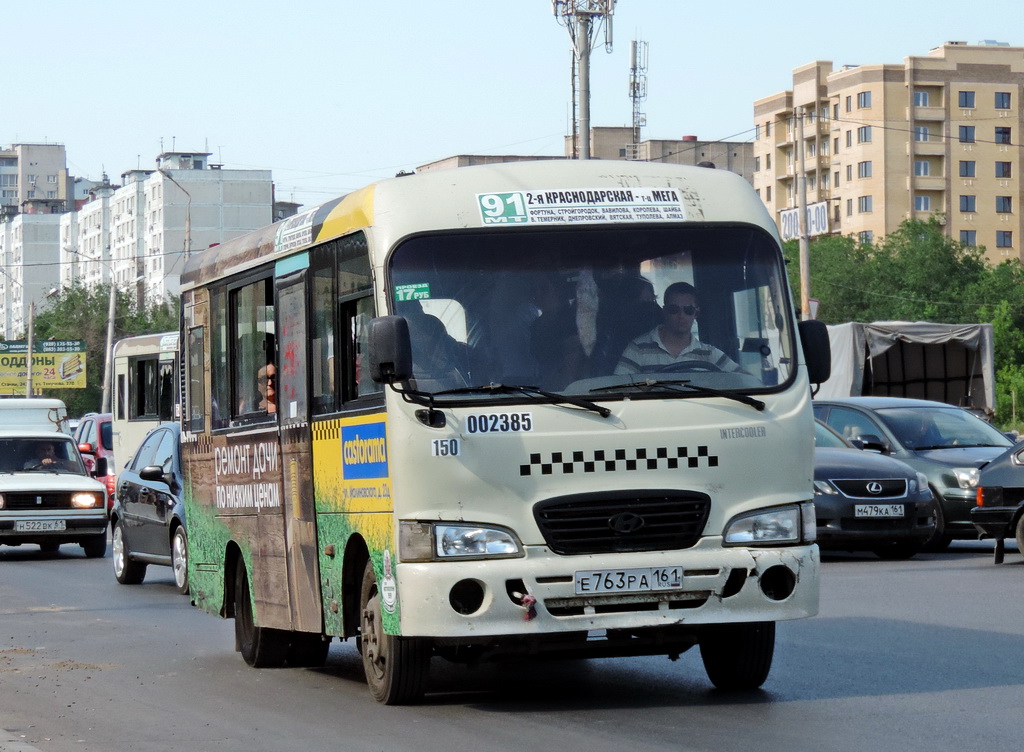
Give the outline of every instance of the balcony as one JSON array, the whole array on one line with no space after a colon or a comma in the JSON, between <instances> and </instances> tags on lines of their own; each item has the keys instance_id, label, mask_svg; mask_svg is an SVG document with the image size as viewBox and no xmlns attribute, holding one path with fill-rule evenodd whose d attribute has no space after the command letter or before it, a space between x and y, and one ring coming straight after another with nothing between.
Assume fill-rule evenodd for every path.
<instances>
[{"instance_id":1,"label":"balcony","mask_svg":"<svg viewBox=\"0 0 1024 752\"><path fill-rule=\"evenodd\" d=\"M941 138L933 138L932 140L926 141L911 141L910 146L913 154L923 156L941 156L945 154L946 147Z\"/></svg>"},{"instance_id":2,"label":"balcony","mask_svg":"<svg viewBox=\"0 0 1024 752\"><path fill-rule=\"evenodd\" d=\"M928 121L942 121L946 120L946 113L944 108L940 107L925 107L915 106L912 110L908 119Z\"/></svg>"},{"instance_id":3,"label":"balcony","mask_svg":"<svg viewBox=\"0 0 1024 752\"><path fill-rule=\"evenodd\" d=\"M911 176L908 180L908 188L917 191L945 191L945 178L938 176Z\"/></svg>"}]
</instances>

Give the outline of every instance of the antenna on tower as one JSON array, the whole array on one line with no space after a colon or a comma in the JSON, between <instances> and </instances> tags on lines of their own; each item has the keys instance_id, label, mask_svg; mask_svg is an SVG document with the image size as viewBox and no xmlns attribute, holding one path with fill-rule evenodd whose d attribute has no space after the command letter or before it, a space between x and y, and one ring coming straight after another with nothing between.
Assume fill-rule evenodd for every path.
<instances>
[{"instance_id":1,"label":"antenna on tower","mask_svg":"<svg viewBox=\"0 0 1024 752\"><path fill-rule=\"evenodd\" d=\"M629 96L632 102L632 113L633 141L627 149L627 159L634 160L639 159L639 151L641 139L641 129L646 123L646 115L641 109L641 103L647 99L647 67L648 43L641 40L634 40L631 44L631 62L629 82Z\"/></svg>"},{"instance_id":2,"label":"antenna on tower","mask_svg":"<svg viewBox=\"0 0 1024 752\"><path fill-rule=\"evenodd\" d=\"M552 11L559 23L567 28L573 45L574 56L573 65L573 104L579 103L579 119L574 118L573 127L574 157L581 159L590 159L590 54L595 41L603 26L606 52L612 52L612 17L617 0L552 0Z\"/></svg>"}]
</instances>

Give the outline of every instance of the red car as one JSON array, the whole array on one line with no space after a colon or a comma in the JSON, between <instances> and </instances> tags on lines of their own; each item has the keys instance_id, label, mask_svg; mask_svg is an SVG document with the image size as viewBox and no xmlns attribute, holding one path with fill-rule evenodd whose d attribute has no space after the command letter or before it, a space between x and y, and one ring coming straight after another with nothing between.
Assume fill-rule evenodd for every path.
<instances>
[{"instance_id":1,"label":"red car","mask_svg":"<svg viewBox=\"0 0 1024 752\"><path fill-rule=\"evenodd\" d=\"M113 452L112 413L88 413L81 419L76 429L75 439L89 474L106 485L107 493L107 506L108 514L113 505L116 488L116 466Z\"/></svg>"}]
</instances>

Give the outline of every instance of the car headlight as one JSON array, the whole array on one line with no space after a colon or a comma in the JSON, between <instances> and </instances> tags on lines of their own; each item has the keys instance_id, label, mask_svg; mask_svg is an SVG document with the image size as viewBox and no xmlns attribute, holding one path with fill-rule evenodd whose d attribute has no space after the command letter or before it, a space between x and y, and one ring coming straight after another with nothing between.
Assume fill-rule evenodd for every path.
<instances>
[{"instance_id":1,"label":"car headlight","mask_svg":"<svg viewBox=\"0 0 1024 752\"><path fill-rule=\"evenodd\" d=\"M399 546L400 559L404 561L429 561L434 560L506 558L522 556L522 548L516 536L509 530L500 527L462 523L402 521L400 525Z\"/></svg>"},{"instance_id":2,"label":"car headlight","mask_svg":"<svg viewBox=\"0 0 1024 752\"><path fill-rule=\"evenodd\" d=\"M0 493L0 509L3 509L5 506L5 502L4 495Z\"/></svg>"},{"instance_id":3,"label":"car headlight","mask_svg":"<svg viewBox=\"0 0 1024 752\"><path fill-rule=\"evenodd\" d=\"M916 472L916 489L912 488L910 493L914 493L918 490L926 490L930 491L929 480L928 482L927 476L920 472Z\"/></svg>"},{"instance_id":4,"label":"car headlight","mask_svg":"<svg viewBox=\"0 0 1024 752\"><path fill-rule=\"evenodd\" d=\"M89 508L98 507L103 505L103 497L99 494L84 492L76 493L71 496L71 503L73 507L80 508Z\"/></svg>"},{"instance_id":5,"label":"car headlight","mask_svg":"<svg viewBox=\"0 0 1024 752\"><path fill-rule=\"evenodd\" d=\"M838 495L838 492L832 484L825 480L815 480L813 484L815 495Z\"/></svg>"},{"instance_id":6,"label":"car headlight","mask_svg":"<svg viewBox=\"0 0 1024 752\"><path fill-rule=\"evenodd\" d=\"M975 467L969 468L954 468L952 471L958 485L961 489L968 490L976 488L980 474L979 469Z\"/></svg>"},{"instance_id":7,"label":"car headlight","mask_svg":"<svg viewBox=\"0 0 1024 752\"><path fill-rule=\"evenodd\" d=\"M724 545L769 545L792 544L814 541L816 534L816 523L813 503L772 508L745 514L733 519L725 528L723 539Z\"/></svg>"}]
</instances>

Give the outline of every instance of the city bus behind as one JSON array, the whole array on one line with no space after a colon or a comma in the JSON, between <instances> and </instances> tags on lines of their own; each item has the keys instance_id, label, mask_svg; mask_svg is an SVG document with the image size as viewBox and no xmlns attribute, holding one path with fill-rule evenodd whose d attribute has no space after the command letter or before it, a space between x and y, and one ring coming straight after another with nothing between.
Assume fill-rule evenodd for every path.
<instances>
[{"instance_id":1,"label":"city bus behind","mask_svg":"<svg viewBox=\"0 0 1024 752\"><path fill-rule=\"evenodd\" d=\"M467 168L385 180L192 257L182 279L186 397L182 419L191 596L196 607L235 620L236 648L252 667L320 665L333 638L356 638L372 696L388 704L416 701L428 688L429 664L438 658L467 663L532 657L669 655L698 647L710 680L721 688L750 689L764 683L772 663L776 622L812 616L818 609L818 561L812 491L811 385L828 377L827 336L819 322L796 322L776 228L753 190L736 174L710 169L630 162L546 161Z\"/></svg>"}]
</instances>

